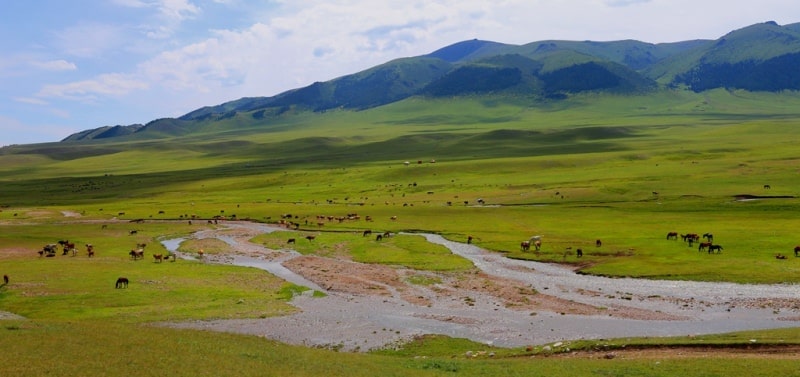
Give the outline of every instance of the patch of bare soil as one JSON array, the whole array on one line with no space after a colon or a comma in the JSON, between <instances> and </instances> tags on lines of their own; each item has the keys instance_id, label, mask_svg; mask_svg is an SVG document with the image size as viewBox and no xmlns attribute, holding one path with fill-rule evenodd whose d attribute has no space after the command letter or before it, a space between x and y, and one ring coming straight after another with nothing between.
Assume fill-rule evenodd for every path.
<instances>
[{"instance_id":1,"label":"patch of bare soil","mask_svg":"<svg viewBox=\"0 0 800 377\"><path fill-rule=\"evenodd\" d=\"M16 247L6 248L0 249L0 260L5 259L17 259L22 256L28 256L26 257L36 256L36 251L24 248Z\"/></svg>"},{"instance_id":2,"label":"patch of bare soil","mask_svg":"<svg viewBox=\"0 0 800 377\"><path fill-rule=\"evenodd\" d=\"M683 346L671 347L665 346L643 347L626 347L621 349L607 350L602 349L549 354L548 357L596 359L644 359L663 360L697 358L710 358L729 359L733 358L752 359L797 359L800 355L800 345L774 345L729 345L716 347L708 346L697 346L693 347Z\"/></svg>"},{"instance_id":3,"label":"patch of bare soil","mask_svg":"<svg viewBox=\"0 0 800 377\"><path fill-rule=\"evenodd\" d=\"M604 315L622 318L649 320L672 320L681 318L673 315L618 305L613 307L603 308L575 302L539 292L520 282L476 271L455 273L429 273L439 282L431 285L419 285L410 283L405 277L420 273L416 271L375 264L365 264L344 260L311 256L303 256L284 262L284 266L290 269L329 291L360 295L369 295L390 297L397 296L412 304L424 306L454 297L463 297L468 304L470 294L479 294L493 297L504 306L510 309L522 311L546 311L566 314L589 315Z\"/></svg>"}]
</instances>

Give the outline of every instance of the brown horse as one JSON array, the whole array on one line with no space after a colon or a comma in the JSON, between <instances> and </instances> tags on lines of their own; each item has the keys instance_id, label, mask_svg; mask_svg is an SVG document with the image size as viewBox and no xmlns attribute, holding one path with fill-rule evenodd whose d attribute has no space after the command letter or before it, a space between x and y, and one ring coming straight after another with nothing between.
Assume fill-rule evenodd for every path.
<instances>
[{"instance_id":1,"label":"brown horse","mask_svg":"<svg viewBox=\"0 0 800 377\"><path fill-rule=\"evenodd\" d=\"M713 245L712 244L711 242L701 242L700 244L699 242L698 252L702 251L707 248L708 248Z\"/></svg>"},{"instance_id":2,"label":"brown horse","mask_svg":"<svg viewBox=\"0 0 800 377\"><path fill-rule=\"evenodd\" d=\"M672 239L677 240L678 236L678 232L668 232L666 238L667 240Z\"/></svg>"},{"instance_id":3,"label":"brown horse","mask_svg":"<svg viewBox=\"0 0 800 377\"><path fill-rule=\"evenodd\" d=\"M8 275L4 274L3 277L4 285L7 285L9 283L9 279Z\"/></svg>"},{"instance_id":4,"label":"brown horse","mask_svg":"<svg viewBox=\"0 0 800 377\"><path fill-rule=\"evenodd\" d=\"M141 249L130 250L129 254L132 258L132 259L136 260L144 257L144 251Z\"/></svg>"},{"instance_id":5,"label":"brown horse","mask_svg":"<svg viewBox=\"0 0 800 377\"><path fill-rule=\"evenodd\" d=\"M163 261L163 255L161 254L155 254L153 255L154 259L154 262L159 262L159 263Z\"/></svg>"},{"instance_id":6,"label":"brown horse","mask_svg":"<svg viewBox=\"0 0 800 377\"><path fill-rule=\"evenodd\" d=\"M523 251L528 251L530 248L530 241L524 241L520 244L522 252Z\"/></svg>"},{"instance_id":7,"label":"brown horse","mask_svg":"<svg viewBox=\"0 0 800 377\"><path fill-rule=\"evenodd\" d=\"M124 277L119 277L116 282L115 287L115 288L119 289L120 288L127 288L128 286L129 281L128 278Z\"/></svg>"}]
</instances>

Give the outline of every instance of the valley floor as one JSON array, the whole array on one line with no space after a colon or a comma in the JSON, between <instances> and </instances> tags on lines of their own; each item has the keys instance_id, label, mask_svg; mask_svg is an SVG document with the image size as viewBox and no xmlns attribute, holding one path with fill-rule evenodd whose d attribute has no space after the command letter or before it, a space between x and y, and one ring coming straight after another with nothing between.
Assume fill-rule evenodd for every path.
<instances>
[{"instance_id":1,"label":"valley floor","mask_svg":"<svg viewBox=\"0 0 800 377\"><path fill-rule=\"evenodd\" d=\"M313 297L310 290L292 300L301 312L289 316L258 319L202 321L167 324L174 327L203 329L257 335L292 344L352 351L363 351L394 346L424 334L441 334L458 338L465 338L499 347L520 347L558 342L567 348L569 340L654 336L688 336L736 331L798 326L800 314L796 299L800 294L799 285L756 285L608 278L582 275L562 266L509 259L472 245L449 241L437 235L425 234L430 242L442 244L455 253L471 260L477 268L469 273L437 273L353 262L344 251L335 257L303 256L291 250L271 250L247 241L255 235L285 229L250 223L227 223L225 227L197 232L193 238L220 238L232 246L235 253L203 257L209 263L224 263L261 268L289 281L325 293L325 297ZM173 240L163 243L173 252L179 242ZM411 284L421 280L432 282L428 284Z\"/></svg>"}]
</instances>

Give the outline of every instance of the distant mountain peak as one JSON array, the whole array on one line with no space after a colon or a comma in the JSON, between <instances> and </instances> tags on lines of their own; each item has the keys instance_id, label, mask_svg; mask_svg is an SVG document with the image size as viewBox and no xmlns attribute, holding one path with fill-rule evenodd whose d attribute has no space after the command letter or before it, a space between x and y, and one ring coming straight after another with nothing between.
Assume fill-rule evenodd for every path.
<instances>
[{"instance_id":1,"label":"distant mountain peak","mask_svg":"<svg viewBox=\"0 0 800 377\"><path fill-rule=\"evenodd\" d=\"M495 42L474 39L456 43L437 50L425 56L441 59L453 63L469 59L472 56L476 55L476 53L488 47L506 46L503 44Z\"/></svg>"}]
</instances>

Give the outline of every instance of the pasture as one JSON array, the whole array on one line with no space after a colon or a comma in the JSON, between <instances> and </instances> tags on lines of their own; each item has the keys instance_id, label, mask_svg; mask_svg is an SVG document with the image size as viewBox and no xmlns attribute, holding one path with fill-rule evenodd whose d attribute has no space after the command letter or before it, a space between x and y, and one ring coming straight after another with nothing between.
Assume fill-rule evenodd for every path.
<instances>
[{"instance_id":1,"label":"pasture","mask_svg":"<svg viewBox=\"0 0 800 377\"><path fill-rule=\"evenodd\" d=\"M456 241L472 243L509 257L572 264L589 274L665 279L797 284L800 280L800 260L792 252L800 242L798 171L800 159L793 141L800 122L797 97L719 92L698 95L662 93L658 98L585 97L537 107L472 99L432 104L415 100L357 113L309 114L271 124L271 133L247 129L168 142L137 141L37 147L0 153L0 274L8 274L11 282L0 287L0 310L24 316L28 320L1 320L2 375L161 374L167 367L174 375L442 375L557 374L696 375L701 374L752 375L754 364L767 375L796 373L791 361L729 357L722 363L709 359L572 360L538 357L532 363L526 350L496 350L499 359L465 359L460 355L483 346L452 339L423 346L414 354L357 355L288 346L254 337L161 328L150 324L169 321L276 316L293 311L287 300L303 289L258 270L209 264L196 260L156 263L151 255L166 252L158 240L183 236L228 219L276 223L287 220L299 224L295 249L306 254L346 253L356 261L447 271L469 269L465 262L411 235L376 241L376 233L437 233ZM712 234L723 252L711 254L665 235L670 232ZM38 257L37 249L66 238L79 248L76 256ZM769 333L775 343L798 343L795 329L719 338L734 343ZM254 240L270 247L284 247L287 235L279 231ZM541 234L542 250L522 252L520 242ZM225 245L188 242L182 247L214 253ZM145 258L133 261L127 253L145 242ZM132 280L128 289L114 289L114 281L122 275ZM89 259L84 244L92 244L97 254ZM303 235L318 235L313 246ZM358 220L335 219L357 213Z\"/></svg>"}]
</instances>

